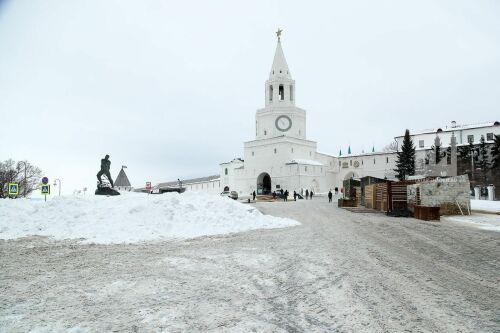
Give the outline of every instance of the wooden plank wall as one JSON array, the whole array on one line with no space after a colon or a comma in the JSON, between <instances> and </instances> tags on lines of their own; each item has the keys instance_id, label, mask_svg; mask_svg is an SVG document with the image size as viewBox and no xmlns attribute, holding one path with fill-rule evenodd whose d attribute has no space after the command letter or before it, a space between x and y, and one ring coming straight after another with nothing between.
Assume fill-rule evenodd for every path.
<instances>
[{"instance_id":1,"label":"wooden plank wall","mask_svg":"<svg viewBox=\"0 0 500 333\"><path fill-rule=\"evenodd\" d=\"M388 187L388 183L378 183L380 184L376 184L376 202L375 209L386 212L388 209L388 193L387 189Z\"/></svg>"},{"instance_id":2,"label":"wooden plank wall","mask_svg":"<svg viewBox=\"0 0 500 333\"><path fill-rule=\"evenodd\" d=\"M365 207L368 208L375 208L376 204L376 184L372 184L374 185L368 185L364 187L365 191Z\"/></svg>"}]
</instances>

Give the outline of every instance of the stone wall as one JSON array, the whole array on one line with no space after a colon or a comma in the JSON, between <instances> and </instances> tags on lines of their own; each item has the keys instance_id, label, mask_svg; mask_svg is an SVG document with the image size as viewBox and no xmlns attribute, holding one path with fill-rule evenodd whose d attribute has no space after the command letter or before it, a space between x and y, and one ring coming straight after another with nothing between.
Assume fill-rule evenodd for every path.
<instances>
[{"instance_id":1,"label":"stone wall","mask_svg":"<svg viewBox=\"0 0 500 333\"><path fill-rule=\"evenodd\" d=\"M469 195L470 183L467 175L461 175L463 176L444 178L438 178L434 180L407 186L408 196L408 203L409 209L413 211L414 204L418 204L423 206L440 207L440 215L454 215L461 214L459 207L457 205L457 201L465 215L467 212L467 207L470 207L470 193ZM420 191L420 199L417 203L417 191Z\"/></svg>"}]
</instances>

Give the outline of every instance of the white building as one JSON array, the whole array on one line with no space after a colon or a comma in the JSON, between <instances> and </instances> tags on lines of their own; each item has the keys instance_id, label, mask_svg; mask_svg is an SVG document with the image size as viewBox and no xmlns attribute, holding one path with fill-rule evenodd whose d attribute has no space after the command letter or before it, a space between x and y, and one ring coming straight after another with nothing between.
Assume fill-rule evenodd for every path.
<instances>
[{"instance_id":1,"label":"white building","mask_svg":"<svg viewBox=\"0 0 500 333\"><path fill-rule=\"evenodd\" d=\"M410 135L417 149L417 150L430 149L434 144L436 136L438 135L444 147L448 146L453 133L456 137L458 146L469 144L470 141L474 144L479 144L482 136L484 136L486 143L492 143L494 139L494 135L500 135L500 121L463 125L459 125L453 120L450 125L445 127L422 130L414 133L410 132ZM395 137L396 142L401 146L405 135Z\"/></svg>"},{"instance_id":2,"label":"white building","mask_svg":"<svg viewBox=\"0 0 500 333\"><path fill-rule=\"evenodd\" d=\"M235 159L229 162L221 164L221 186L237 191L241 194L245 195L254 191L258 194L263 194L282 189L292 192L304 189L310 189L317 193L325 192L336 187L340 188L344 179L369 175L377 177L394 178L393 170L395 157L393 153L376 153L338 157L318 152L316 142L307 140L306 131L306 111L295 105L296 87L282 49L281 42L279 38L268 80L265 83L265 107L256 111L255 127L256 125L255 139L244 143L244 159Z\"/></svg>"},{"instance_id":3,"label":"white building","mask_svg":"<svg viewBox=\"0 0 500 333\"><path fill-rule=\"evenodd\" d=\"M265 107L256 111L255 122L255 139L244 143L244 159L236 158L228 162L220 164L220 177L212 176L207 179L202 178L185 182L187 190L219 193L225 190L235 190L242 196L248 195L254 191L259 195L282 189L290 192L308 189L320 194L341 187L343 180L368 176L391 179L395 179L396 152L377 152L340 156L335 156L318 152L316 142L308 140L306 134L306 111L296 106L296 87L282 49L279 36L271 69L264 88ZM411 135L416 146L418 163L422 163L435 141L436 135L440 137L443 147L448 147L453 132L456 136L458 145L466 143L470 140L477 144L483 134L488 141L493 139L493 134L500 134L500 124L496 122L476 125L456 125L454 121L450 127L421 131ZM403 135L394 138L398 145L402 145Z\"/></svg>"}]
</instances>

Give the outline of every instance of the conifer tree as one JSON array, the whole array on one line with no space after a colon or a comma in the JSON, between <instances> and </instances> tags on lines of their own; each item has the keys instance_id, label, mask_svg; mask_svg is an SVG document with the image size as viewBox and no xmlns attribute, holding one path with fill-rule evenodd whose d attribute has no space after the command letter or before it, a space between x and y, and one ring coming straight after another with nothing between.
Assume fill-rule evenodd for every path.
<instances>
[{"instance_id":1,"label":"conifer tree","mask_svg":"<svg viewBox=\"0 0 500 333\"><path fill-rule=\"evenodd\" d=\"M487 173L489 169L490 164L488 158L488 149L487 149L485 140L484 135L481 135L480 144L478 150L478 166L481 170L481 173L483 177L483 181L486 182L487 180Z\"/></svg>"},{"instance_id":2,"label":"conifer tree","mask_svg":"<svg viewBox=\"0 0 500 333\"><path fill-rule=\"evenodd\" d=\"M441 142L439 141L437 141L435 145L435 163L437 166L441 160Z\"/></svg>"},{"instance_id":3,"label":"conifer tree","mask_svg":"<svg viewBox=\"0 0 500 333\"><path fill-rule=\"evenodd\" d=\"M397 152L396 169L394 169L396 176L400 181L405 180L407 176L415 175L415 147L411 138L408 128L405 132L405 134L401 150Z\"/></svg>"},{"instance_id":4,"label":"conifer tree","mask_svg":"<svg viewBox=\"0 0 500 333\"><path fill-rule=\"evenodd\" d=\"M500 169L500 135L494 135L494 143L491 148L490 153L490 154L492 158L491 169L496 169L496 170Z\"/></svg>"}]
</instances>

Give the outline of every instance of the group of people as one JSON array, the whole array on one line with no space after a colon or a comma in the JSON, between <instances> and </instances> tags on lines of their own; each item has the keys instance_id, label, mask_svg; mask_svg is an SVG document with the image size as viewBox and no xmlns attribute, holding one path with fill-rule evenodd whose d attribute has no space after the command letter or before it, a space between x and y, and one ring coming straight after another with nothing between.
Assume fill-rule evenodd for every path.
<instances>
[{"instance_id":1,"label":"group of people","mask_svg":"<svg viewBox=\"0 0 500 333\"><path fill-rule=\"evenodd\" d=\"M306 189L305 194L306 200L310 199L312 200L314 194L312 190L310 191Z\"/></svg>"},{"instance_id":2,"label":"group of people","mask_svg":"<svg viewBox=\"0 0 500 333\"><path fill-rule=\"evenodd\" d=\"M288 201L289 192L290 191L281 189L277 191L273 191L272 194L273 199L280 198L284 200L282 201ZM306 189L305 192L305 199L308 200L312 200L315 193L311 190ZM333 193L332 190L329 190L328 195L329 202L332 202L333 197ZM299 196L299 194L295 191L294 190L293 195L294 201L296 201ZM252 195L254 202L256 199L256 193L254 190L251 195ZM338 191L339 192L337 187L335 187L334 192L335 190L335 195L338 195Z\"/></svg>"}]
</instances>

